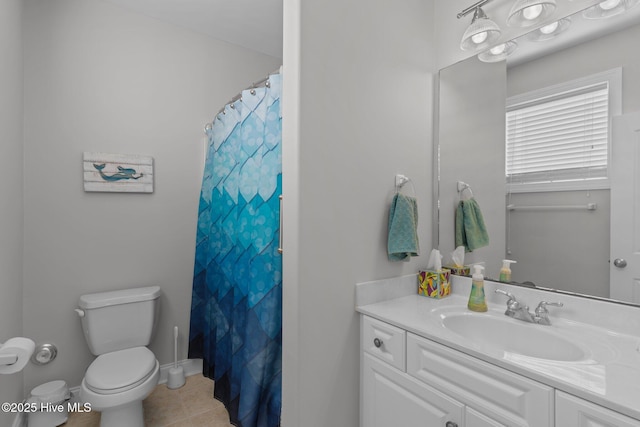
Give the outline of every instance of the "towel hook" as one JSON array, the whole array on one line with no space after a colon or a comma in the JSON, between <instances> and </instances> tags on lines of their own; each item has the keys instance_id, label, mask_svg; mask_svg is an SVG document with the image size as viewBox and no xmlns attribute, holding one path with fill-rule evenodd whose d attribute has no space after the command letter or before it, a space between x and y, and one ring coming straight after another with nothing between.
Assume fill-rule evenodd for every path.
<instances>
[{"instance_id":1,"label":"towel hook","mask_svg":"<svg viewBox=\"0 0 640 427\"><path fill-rule=\"evenodd\" d=\"M412 180L406 176L399 174L398 173L395 177L395 184L396 194L398 194L402 188L406 183L410 183L412 187L414 195L415 197L416 193L414 184Z\"/></svg>"},{"instance_id":2,"label":"towel hook","mask_svg":"<svg viewBox=\"0 0 640 427\"><path fill-rule=\"evenodd\" d=\"M468 190L470 198L474 198L470 185L462 181L457 181L457 190L459 193L460 200L463 196L463 191Z\"/></svg>"}]
</instances>

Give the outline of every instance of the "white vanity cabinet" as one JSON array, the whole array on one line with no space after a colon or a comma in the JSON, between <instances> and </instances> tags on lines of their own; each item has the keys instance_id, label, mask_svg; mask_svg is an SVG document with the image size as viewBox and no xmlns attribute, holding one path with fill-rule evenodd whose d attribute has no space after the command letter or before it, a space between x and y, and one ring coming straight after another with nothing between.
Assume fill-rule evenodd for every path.
<instances>
[{"instance_id":1,"label":"white vanity cabinet","mask_svg":"<svg viewBox=\"0 0 640 427\"><path fill-rule=\"evenodd\" d=\"M443 426L452 427L462 426L464 417L464 405L448 396L406 374L405 371L406 331L365 316L361 316L361 350L361 427L387 427L396 425L406 427Z\"/></svg>"},{"instance_id":2,"label":"white vanity cabinet","mask_svg":"<svg viewBox=\"0 0 640 427\"><path fill-rule=\"evenodd\" d=\"M420 426L447 427L549 427L554 425L554 389L523 377L367 316L361 316L362 375L361 380L361 427L385 427L395 425L406 427Z\"/></svg>"},{"instance_id":3,"label":"white vanity cabinet","mask_svg":"<svg viewBox=\"0 0 640 427\"><path fill-rule=\"evenodd\" d=\"M464 405L444 394L423 384L384 362L380 361L365 352L363 356L362 387L362 402L361 425L365 427L380 427L399 426L406 427L445 426L452 427L461 426L464 418Z\"/></svg>"},{"instance_id":4,"label":"white vanity cabinet","mask_svg":"<svg viewBox=\"0 0 640 427\"><path fill-rule=\"evenodd\" d=\"M549 326L530 324L504 316L504 305L490 306L487 313L472 313L467 307L471 284L470 278L454 276L451 296L443 299L426 298L415 293L416 275L408 275L400 278L361 283L356 286L356 311L360 313L361 337L360 427L416 426L425 427L640 427L640 335L640 312L639 308L565 295L556 295L565 307ZM518 288L518 297L530 305L548 298L547 293L538 289ZM486 281L485 291L489 296L505 285Z\"/></svg>"},{"instance_id":5,"label":"white vanity cabinet","mask_svg":"<svg viewBox=\"0 0 640 427\"><path fill-rule=\"evenodd\" d=\"M611 410L560 391L556 391L556 427L640 427L640 421L625 416Z\"/></svg>"}]
</instances>

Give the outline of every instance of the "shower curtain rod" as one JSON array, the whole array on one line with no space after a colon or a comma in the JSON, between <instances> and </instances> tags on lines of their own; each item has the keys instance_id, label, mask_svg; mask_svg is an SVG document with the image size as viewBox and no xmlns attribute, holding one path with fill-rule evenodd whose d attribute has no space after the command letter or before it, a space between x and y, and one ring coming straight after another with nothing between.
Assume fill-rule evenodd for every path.
<instances>
[{"instance_id":1,"label":"shower curtain rod","mask_svg":"<svg viewBox=\"0 0 640 427\"><path fill-rule=\"evenodd\" d=\"M217 115L224 112L226 105L230 105L230 107L234 109L233 104L234 103L242 98L242 93L246 90L252 90L251 95L256 94L253 90L259 87L263 87L264 86L269 87L269 76L276 74L280 74L281 70L281 67L276 70L272 72L266 77L253 83L247 88L237 94L219 110L216 114ZM205 131L207 130L212 123L208 123L205 127Z\"/></svg>"}]
</instances>

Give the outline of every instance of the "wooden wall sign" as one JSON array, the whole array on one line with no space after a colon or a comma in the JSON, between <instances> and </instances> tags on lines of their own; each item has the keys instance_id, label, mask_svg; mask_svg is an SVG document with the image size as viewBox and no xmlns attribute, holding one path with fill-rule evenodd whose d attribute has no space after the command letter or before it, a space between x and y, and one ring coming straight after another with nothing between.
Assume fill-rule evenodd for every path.
<instances>
[{"instance_id":1,"label":"wooden wall sign","mask_svg":"<svg viewBox=\"0 0 640 427\"><path fill-rule=\"evenodd\" d=\"M83 152L84 192L128 192L153 193L153 158L149 156L85 152Z\"/></svg>"}]
</instances>

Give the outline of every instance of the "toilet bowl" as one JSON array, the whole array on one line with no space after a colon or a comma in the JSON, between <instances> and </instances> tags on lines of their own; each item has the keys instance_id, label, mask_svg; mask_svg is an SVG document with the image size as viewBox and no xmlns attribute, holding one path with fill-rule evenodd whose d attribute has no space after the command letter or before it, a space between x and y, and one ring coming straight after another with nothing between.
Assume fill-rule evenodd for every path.
<instances>
[{"instance_id":1,"label":"toilet bowl","mask_svg":"<svg viewBox=\"0 0 640 427\"><path fill-rule=\"evenodd\" d=\"M91 352L97 357L87 369L80 388L80 397L82 401L91 405L91 410L101 411L100 427L144 427L144 419L142 401L151 393L158 382L160 374L159 363L153 353L146 346L151 340L157 319L158 303L160 288L156 286L86 295L82 296L77 311L81 319L84 333Z\"/></svg>"},{"instance_id":2,"label":"toilet bowl","mask_svg":"<svg viewBox=\"0 0 640 427\"><path fill-rule=\"evenodd\" d=\"M85 402L91 404L91 410L101 411L101 427L121 426L136 427L144 427L144 420L142 402L153 390L158 383L160 372L158 362L150 351L145 347L138 347L131 349L123 350L99 356L89 367L81 385L80 397ZM149 370L149 358L153 360ZM140 354L143 350L149 354ZM142 356L141 360L135 357Z\"/></svg>"}]
</instances>

